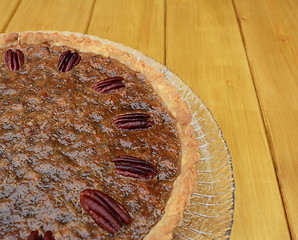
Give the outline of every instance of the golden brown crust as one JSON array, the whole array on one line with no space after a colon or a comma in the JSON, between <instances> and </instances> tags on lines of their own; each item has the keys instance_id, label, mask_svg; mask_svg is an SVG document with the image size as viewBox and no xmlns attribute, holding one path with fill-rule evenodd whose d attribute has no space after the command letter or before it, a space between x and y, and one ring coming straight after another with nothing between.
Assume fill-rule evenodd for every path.
<instances>
[{"instance_id":1,"label":"golden brown crust","mask_svg":"<svg viewBox=\"0 0 298 240\"><path fill-rule=\"evenodd\" d=\"M53 32L54 33L38 32L26 32L19 34L15 33L0 35L0 46L5 46L18 43L29 43L33 44L42 43L48 43L54 45L65 45L79 50L83 52L94 52L116 59L134 70L144 74L155 90L165 103L169 110L177 120L177 125L178 133L180 137L182 146L182 153L181 172L175 181L173 190L171 196L168 201L163 217L155 226L145 238L145 240L154 240L161 239L166 240L172 238L172 233L174 229L181 221L183 217L183 212L189 204L191 194L195 189L196 170L195 165L199 157L196 151L198 145L193 135L193 130L190 124L192 117L191 111L187 105L182 99L174 87L165 79L165 75L156 71L152 66L147 65L144 61L136 59L134 55L121 50L110 44L103 44L100 40L82 35L77 37L77 34Z\"/></svg>"},{"instance_id":2,"label":"golden brown crust","mask_svg":"<svg viewBox=\"0 0 298 240\"><path fill-rule=\"evenodd\" d=\"M11 33L7 34L4 34L0 36L0 45L1 47L10 45L17 44L18 42L19 34L17 33Z\"/></svg>"}]
</instances>

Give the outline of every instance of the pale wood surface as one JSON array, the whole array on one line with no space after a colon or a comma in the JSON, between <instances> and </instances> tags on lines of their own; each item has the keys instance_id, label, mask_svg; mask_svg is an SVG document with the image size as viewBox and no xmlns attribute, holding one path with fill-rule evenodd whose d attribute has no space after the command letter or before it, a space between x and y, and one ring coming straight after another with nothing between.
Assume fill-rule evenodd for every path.
<instances>
[{"instance_id":1,"label":"pale wood surface","mask_svg":"<svg viewBox=\"0 0 298 240\"><path fill-rule=\"evenodd\" d=\"M87 28L94 3L93 1L69 0L22 0L21 4L20 4L7 27L4 32L26 31L29 30L55 30L62 31L85 32Z\"/></svg>"},{"instance_id":2,"label":"pale wood surface","mask_svg":"<svg viewBox=\"0 0 298 240\"><path fill-rule=\"evenodd\" d=\"M297 185L298 177L294 174L297 167L297 140L298 132L297 109L298 39L297 16L298 8L296 0L255 0L251 1L239 0L193 0L128 0L114 0L110 1L98 0L18 0L0 0L0 30L7 32L33 30L51 30L85 32L115 41L137 49L167 65L192 87L210 109L222 129L232 155L236 185L236 208L231 239L290 239L289 223L293 239L297 239ZM241 22L241 29L237 19Z\"/></svg>"},{"instance_id":3,"label":"pale wood surface","mask_svg":"<svg viewBox=\"0 0 298 240\"><path fill-rule=\"evenodd\" d=\"M248 1L242 0L235 0L235 5L241 24L248 56L251 67L256 88L265 122L273 157L275 163L291 231L293 239L298 239L298 151L298 0L286 0L280 1L276 0L266 1L252 0Z\"/></svg>"},{"instance_id":4,"label":"pale wood surface","mask_svg":"<svg viewBox=\"0 0 298 240\"><path fill-rule=\"evenodd\" d=\"M18 6L21 0L1 0L0 3L0 30L2 33L5 29L7 25L10 21L12 16L13 16L14 12Z\"/></svg>"},{"instance_id":5,"label":"pale wood surface","mask_svg":"<svg viewBox=\"0 0 298 240\"><path fill-rule=\"evenodd\" d=\"M143 52L143 53L152 57L163 64L164 58L164 14L165 16L164 2L159 0L112 0L108 1L104 0L97 0L94 9L88 30L88 34L101 36L103 38L107 38L113 41L118 42Z\"/></svg>"},{"instance_id":6,"label":"pale wood surface","mask_svg":"<svg viewBox=\"0 0 298 240\"><path fill-rule=\"evenodd\" d=\"M232 3L228 0L222 0L220 5L217 0L199 1L182 1L168 0L167 5L167 45L166 54L167 66L184 79L209 107L222 129L229 146L233 159L233 164L235 172L236 187L236 200L235 219L232 234L232 239L289 239L287 224L271 157L256 96L234 10Z\"/></svg>"}]
</instances>

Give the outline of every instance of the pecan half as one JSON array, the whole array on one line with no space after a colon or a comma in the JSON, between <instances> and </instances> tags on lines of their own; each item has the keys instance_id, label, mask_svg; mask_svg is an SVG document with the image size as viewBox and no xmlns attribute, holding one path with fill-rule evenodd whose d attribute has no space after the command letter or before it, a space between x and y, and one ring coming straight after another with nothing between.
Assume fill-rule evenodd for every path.
<instances>
[{"instance_id":1,"label":"pecan half","mask_svg":"<svg viewBox=\"0 0 298 240\"><path fill-rule=\"evenodd\" d=\"M120 129L137 130L146 129L152 127L154 123L151 121L150 120L150 115L145 113L134 113L130 114L126 114L117 116L113 121L114 124Z\"/></svg>"},{"instance_id":2,"label":"pecan half","mask_svg":"<svg viewBox=\"0 0 298 240\"><path fill-rule=\"evenodd\" d=\"M77 65L78 65L81 59L81 56L76 52L71 53L71 52L72 51L68 50L64 52L60 55L58 62L58 70L62 72L66 72L71 70Z\"/></svg>"},{"instance_id":3,"label":"pecan half","mask_svg":"<svg viewBox=\"0 0 298 240\"><path fill-rule=\"evenodd\" d=\"M39 237L38 232L39 231L35 230L34 231L33 230L27 240L42 240L42 236L40 236Z\"/></svg>"},{"instance_id":4,"label":"pecan half","mask_svg":"<svg viewBox=\"0 0 298 240\"><path fill-rule=\"evenodd\" d=\"M38 230L34 230L34 232L33 230L27 240L55 240L52 232L50 231L46 231L44 235L44 237L42 237L42 236L38 234Z\"/></svg>"},{"instance_id":5,"label":"pecan half","mask_svg":"<svg viewBox=\"0 0 298 240\"><path fill-rule=\"evenodd\" d=\"M116 173L127 177L131 177L146 180L151 180L156 176L157 172L156 168L150 163L138 158L131 156L124 155L120 155L112 159L115 165Z\"/></svg>"},{"instance_id":6,"label":"pecan half","mask_svg":"<svg viewBox=\"0 0 298 240\"><path fill-rule=\"evenodd\" d=\"M44 236L43 240L55 240L52 232L50 231L46 231L44 235Z\"/></svg>"},{"instance_id":7,"label":"pecan half","mask_svg":"<svg viewBox=\"0 0 298 240\"><path fill-rule=\"evenodd\" d=\"M11 49L8 49L5 54L5 63L9 70L10 69L12 71L17 71L21 69L24 63L24 58L25 60L24 54L21 50L17 49L16 51L12 51Z\"/></svg>"},{"instance_id":8,"label":"pecan half","mask_svg":"<svg viewBox=\"0 0 298 240\"><path fill-rule=\"evenodd\" d=\"M92 89L100 93L109 93L115 90L125 87L125 85L121 82L125 79L122 77L109 77L105 79L98 82L92 86Z\"/></svg>"},{"instance_id":9,"label":"pecan half","mask_svg":"<svg viewBox=\"0 0 298 240\"><path fill-rule=\"evenodd\" d=\"M107 231L114 234L119 231L124 224L128 224L133 220L123 205L118 202L106 194L98 190L91 189L87 189L80 193L80 201L81 205L86 212L92 217L96 224L97 224L102 228Z\"/></svg>"}]
</instances>

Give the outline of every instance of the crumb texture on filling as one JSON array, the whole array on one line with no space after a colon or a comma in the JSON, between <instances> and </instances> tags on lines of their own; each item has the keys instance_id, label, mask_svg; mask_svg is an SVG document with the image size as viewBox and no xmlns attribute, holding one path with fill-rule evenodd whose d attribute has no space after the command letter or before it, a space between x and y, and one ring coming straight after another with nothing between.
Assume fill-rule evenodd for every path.
<instances>
[{"instance_id":1,"label":"crumb texture on filling","mask_svg":"<svg viewBox=\"0 0 298 240\"><path fill-rule=\"evenodd\" d=\"M4 61L4 57L0 57L0 176L0 239L27 239L31 230L53 231L56 239L142 239L161 218L174 181L179 173L181 156L179 139L176 128L176 122L154 91L151 86L146 83L143 75L132 70L115 60L91 53L80 53L81 62L70 71L63 73L57 70L59 55L70 48L46 45L31 45L23 44L12 48L22 50L26 59L20 71L13 72L8 69ZM98 189L108 194L125 206L133 220L131 224L122 228L120 232L113 236L99 228L81 207L79 200L80 192L87 188ZM159 173L154 179L149 181L125 177L116 173L112 159L119 155L128 155L143 159L155 166ZM118 129L113 122L116 116L130 113L148 113L154 123L152 127L135 131ZM125 86L108 93L100 93L93 90L92 86L104 78L121 76ZM8 48L1 48L0 56L3 56Z\"/></svg>"}]
</instances>

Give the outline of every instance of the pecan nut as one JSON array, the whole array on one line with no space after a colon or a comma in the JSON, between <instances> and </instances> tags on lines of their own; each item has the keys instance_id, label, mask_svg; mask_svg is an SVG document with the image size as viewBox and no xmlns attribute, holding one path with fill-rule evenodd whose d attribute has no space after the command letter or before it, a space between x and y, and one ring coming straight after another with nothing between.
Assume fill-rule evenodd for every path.
<instances>
[{"instance_id":1,"label":"pecan nut","mask_svg":"<svg viewBox=\"0 0 298 240\"><path fill-rule=\"evenodd\" d=\"M85 189L80 195L80 201L81 205L86 212L92 217L96 224L97 224L102 228L107 231L113 234L119 231L123 225L131 223L132 219L125 207L111 197L104 193L98 190L90 189Z\"/></svg>"},{"instance_id":2,"label":"pecan nut","mask_svg":"<svg viewBox=\"0 0 298 240\"><path fill-rule=\"evenodd\" d=\"M58 70L62 72L66 72L71 70L77 65L78 65L81 59L81 57L77 52L73 52L73 53L69 50L68 50L64 52L60 55L58 62Z\"/></svg>"},{"instance_id":3,"label":"pecan nut","mask_svg":"<svg viewBox=\"0 0 298 240\"><path fill-rule=\"evenodd\" d=\"M25 57L24 58L24 53L20 50L18 49L15 51L10 50L12 49L8 49L5 54L5 63L9 70L13 71L17 71L21 69L24 63Z\"/></svg>"},{"instance_id":4,"label":"pecan nut","mask_svg":"<svg viewBox=\"0 0 298 240\"><path fill-rule=\"evenodd\" d=\"M109 77L105 79L98 82L92 86L92 89L100 93L109 93L118 89L125 87L125 85L121 82L125 79L122 77L116 76L118 77Z\"/></svg>"},{"instance_id":5,"label":"pecan nut","mask_svg":"<svg viewBox=\"0 0 298 240\"><path fill-rule=\"evenodd\" d=\"M150 120L150 115L145 113L134 113L130 114L126 114L117 116L113 121L114 124L120 129L137 130L146 129L151 127L155 124L151 121Z\"/></svg>"},{"instance_id":6,"label":"pecan nut","mask_svg":"<svg viewBox=\"0 0 298 240\"><path fill-rule=\"evenodd\" d=\"M42 240L42 236L40 236L39 237L38 232L39 231L35 230L34 231L33 230L27 240Z\"/></svg>"},{"instance_id":7,"label":"pecan nut","mask_svg":"<svg viewBox=\"0 0 298 240\"><path fill-rule=\"evenodd\" d=\"M55 240L52 232L50 231L46 231L44 235L44 236L43 240Z\"/></svg>"},{"instance_id":8,"label":"pecan nut","mask_svg":"<svg viewBox=\"0 0 298 240\"><path fill-rule=\"evenodd\" d=\"M51 231L47 231L45 232L44 237L40 235L39 236L38 230L34 230L34 232L33 230L27 240L55 240L52 232Z\"/></svg>"},{"instance_id":9,"label":"pecan nut","mask_svg":"<svg viewBox=\"0 0 298 240\"><path fill-rule=\"evenodd\" d=\"M157 171L155 167L150 163L144 160L131 156L123 155L119 155L121 156L117 156L114 158L112 160L115 165L116 173L117 173L126 177L131 177L140 179L145 180L151 180L157 175Z\"/></svg>"}]
</instances>

